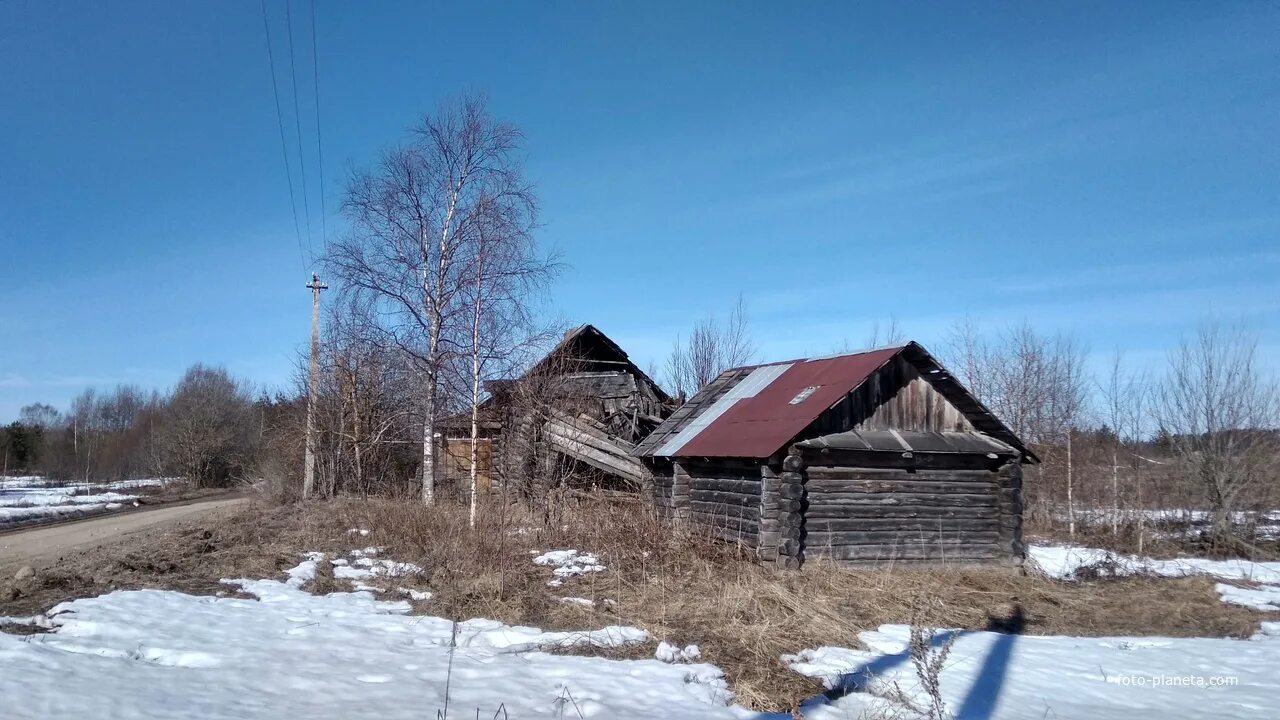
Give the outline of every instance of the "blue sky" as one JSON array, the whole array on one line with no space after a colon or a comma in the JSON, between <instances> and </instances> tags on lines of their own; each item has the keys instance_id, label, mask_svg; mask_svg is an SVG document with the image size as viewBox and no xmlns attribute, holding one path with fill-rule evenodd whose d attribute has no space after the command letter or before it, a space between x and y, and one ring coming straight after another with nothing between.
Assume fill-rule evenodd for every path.
<instances>
[{"instance_id":1,"label":"blue sky","mask_svg":"<svg viewBox=\"0 0 1280 720\"><path fill-rule=\"evenodd\" d=\"M346 172L400 139L416 116L466 88L487 91L496 114L521 126L527 135L528 169L542 199L542 242L561 251L570 267L554 289L554 314L601 327L643 364L666 355L674 336L703 314L725 311L741 292L750 305L762 360L826 353L846 341L855 346L891 314L912 338L936 345L960 316L993 327L1026 319L1045 331L1075 331L1099 356L1120 348L1138 362L1152 362L1205 316L1245 320L1260 331L1267 364L1280 366L1280 7L1272 3L632 3L318 3L317 33L324 176L316 163L308 2L292 6L314 247L322 247L319 184L323 179L330 233L344 225L334 210ZM294 356L306 342L309 301L290 209L258 1L227 2L0 3L0 367L0 421L37 400L63 405L86 384L168 386L193 361L215 362L268 387L288 383ZM295 154L284 2L268 0L290 150Z\"/></svg>"}]
</instances>

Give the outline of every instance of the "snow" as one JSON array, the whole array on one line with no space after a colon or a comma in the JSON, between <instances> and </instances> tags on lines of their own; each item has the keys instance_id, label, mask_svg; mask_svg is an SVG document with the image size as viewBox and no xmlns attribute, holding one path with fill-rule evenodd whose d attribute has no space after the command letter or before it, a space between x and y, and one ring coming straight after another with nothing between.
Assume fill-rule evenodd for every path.
<instances>
[{"instance_id":1,"label":"snow","mask_svg":"<svg viewBox=\"0 0 1280 720\"><path fill-rule=\"evenodd\" d=\"M0 507L0 527L11 524L31 522L39 520L64 518L77 516L107 509L107 504L76 504L76 505L20 507Z\"/></svg>"},{"instance_id":2,"label":"snow","mask_svg":"<svg viewBox=\"0 0 1280 720\"><path fill-rule=\"evenodd\" d=\"M575 597L559 597L560 602L567 604L573 604L588 607L594 607L596 603L592 600L587 598Z\"/></svg>"},{"instance_id":3,"label":"snow","mask_svg":"<svg viewBox=\"0 0 1280 720\"><path fill-rule=\"evenodd\" d=\"M108 510L117 510L128 504L136 505L137 495L119 492L163 485L171 480L162 478L119 481L104 483L87 483L57 485L41 476L0 479L0 526L49 519L55 519Z\"/></svg>"},{"instance_id":4,"label":"snow","mask_svg":"<svg viewBox=\"0 0 1280 720\"><path fill-rule=\"evenodd\" d=\"M545 648L590 645L606 647L645 642L649 636L641 629L615 626L579 632L550 632L481 619L455 623L443 618L406 615L407 603L378 601L368 591L314 596L300 589L322 559L311 554L282 579L239 579L227 581L256 598L203 597L162 590L120 591L61 604L48 613L53 632L21 636L0 634L0 691L6 720L68 720L88 717L235 720L275 720L285 716L340 720L357 717L418 720L444 709L447 690L451 717L493 717L502 707L510 718L615 718L622 720L677 716L712 720L753 717L753 713L727 704L728 692L719 669L707 664L672 665L655 660L620 661L546 653Z\"/></svg>"},{"instance_id":5,"label":"snow","mask_svg":"<svg viewBox=\"0 0 1280 720\"><path fill-rule=\"evenodd\" d=\"M1181 558L1170 560L1161 560L1137 556L1117 554L1102 549L1061 545L1033 545L1027 547L1028 555L1049 577L1068 580L1075 579L1080 568L1093 566L1105 568L1107 572L1119 576L1146 574L1167 577L1202 575L1237 583L1255 583L1257 588L1249 588L1221 582L1214 586L1222 602L1248 607L1260 611L1280 611L1280 562L1258 562L1241 559L1215 560L1200 558Z\"/></svg>"},{"instance_id":6,"label":"snow","mask_svg":"<svg viewBox=\"0 0 1280 720\"><path fill-rule=\"evenodd\" d=\"M701 655L699 646L695 644L688 645L683 648L677 645L671 644L664 641L660 642L655 652L655 656L658 660L669 663L685 663L694 662L701 659Z\"/></svg>"},{"instance_id":7,"label":"snow","mask_svg":"<svg viewBox=\"0 0 1280 720\"><path fill-rule=\"evenodd\" d=\"M1280 562L1258 562L1241 559L1215 560L1200 558L1181 558L1170 560L1160 560L1137 556L1112 553L1101 549L1064 545L1032 545L1027 548L1028 556L1049 576L1058 579L1072 579L1078 568L1103 563L1114 563L1117 575L1148 574L1169 577L1179 577L1202 574L1225 580L1239 580L1269 583L1280 583Z\"/></svg>"},{"instance_id":8,"label":"snow","mask_svg":"<svg viewBox=\"0 0 1280 720\"><path fill-rule=\"evenodd\" d=\"M1222 583L1218 583L1215 588L1223 602L1247 607L1261 611L1280 611L1280 585L1262 585L1255 589L1244 588Z\"/></svg>"},{"instance_id":9,"label":"snow","mask_svg":"<svg viewBox=\"0 0 1280 720\"><path fill-rule=\"evenodd\" d=\"M536 565L553 567L554 578L547 584L551 586L560 586L567 578L603 571L607 569L595 555L573 549L551 550L532 559Z\"/></svg>"},{"instance_id":10,"label":"snow","mask_svg":"<svg viewBox=\"0 0 1280 720\"><path fill-rule=\"evenodd\" d=\"M281 579L238 579L223 581L252 597L209 597L157 590L121 591L60 604L44 615L0 620L50 629L46 634L0 636L0 697L22 699L4 703L4 718L66 720L83 717L260 720L295 717L335 720L357 717L415 720L443 710L446 694L453 717L565 718L782 720L791 714L754 713L733 704L720 670L700 661L698 646L659 643L654 659L621 661L548 653L548 649L578 646L616 647L649 641L645 630L622 626L556 633L479 618L455 623L443 618L408 615L409 602L379 600L370 590L314 595L301 590L328 556L310 552ZM1192 720L1211 707L1215 716L1248 720L1274 717L1275 675L1280 666L1280 622L1265 622L1250 640L1198 638L1094 638L1017 636L968 631L939 631L935 639L957 638L940 677L947 712L962 719L1082 718L1127 716L1133 719ZM781 658L796 672L821 679L830 690L802 705L807 720L877 717L917 718L903 700L920 709L928 704L907 654L908 626L886 625L858 636L865 648L818 647ZM411 565L375 557L365 548L339 567L377 578L380 571Z\"/></svg>"},{"instance_id":11,"label":"snow","mask_svg":"<svg viewBox=\"0 0 1280 720\"><path fill-rule=\"evenodd\" d=\"M956 639L941 675L940 685L947 712L957 719L1086 718L1118 717L1188 720L1204 717L1205 708L1213 708L1213 716L1245 719L1274 717L1275 676L1280 664L1280 623L1266 623L1274 633L1261 632L1250 640L1199 638L1095 638L1018 636L987 632L942 631L933 636L935 649L953 635ZM821 679L831 691L803 706L807 720L830 720L859 717L863 714L914 717L896 700L898 692L919 709L929 706L906 650L910 629L904 625L883 625L876 631L858 635L867 650L821 647L782 658L796 672Z\"/></svg>"}]
</instances>

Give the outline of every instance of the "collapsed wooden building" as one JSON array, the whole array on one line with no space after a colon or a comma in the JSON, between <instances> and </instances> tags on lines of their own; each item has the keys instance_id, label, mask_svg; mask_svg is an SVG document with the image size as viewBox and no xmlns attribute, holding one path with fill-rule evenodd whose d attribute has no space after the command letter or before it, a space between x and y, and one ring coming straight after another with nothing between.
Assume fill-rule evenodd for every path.
<instances>
[{"instance_id":1,"label":"collapsed wooden building","mask_svg":"<svg viewBox=\"0 0 1280 720\"><path fill-rule=\"evenodd\" d=\"M1020 564L1024 555L1021 524L1021 464L1037 461L1033 453L919 344L912 344L834 357L740 367L724 372L665 421L634 450L652 472L654 500L661 513L677 523L696 526L757 549L760 559L795 568L807 558L825 556L842 564L871 565L895 562Z\"/></svg>"},{"instance_id":2,"label":"collapsed wooden building","mask_svg":"<svg viewBox=\"0 0 1280 720\"><path fill-rule=\"evenodd\" d=\"M477 486L482 490L501 486L536 495L557 486L588 486L633 490L645 487L650 477L642 462L632 455L637 443L655 429L675 408L672 400L620 347L591 324L569 330L555 348L517 379L486 383L489 396L480 408L480 436ZM471 414L465 413L439 422L443 482L465 485L470 472Z\"/></svg>"}]
</instances>

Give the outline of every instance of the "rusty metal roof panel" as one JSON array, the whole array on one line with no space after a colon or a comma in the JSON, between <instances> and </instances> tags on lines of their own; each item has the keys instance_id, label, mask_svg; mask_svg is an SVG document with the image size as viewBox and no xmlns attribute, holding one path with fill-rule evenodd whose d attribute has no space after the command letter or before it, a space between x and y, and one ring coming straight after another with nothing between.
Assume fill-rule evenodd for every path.
<instances>
[{"instance_id":1,"label":"rusty metal roof panel","mask_svg":"<svg viewBox=\"0 0 1280 720\"><path fill-rule=\"evenodd\" d=\"M703 424L676 448L669 441L654 454L669 457L737 457L766 458L779 451L825 411L861 383L903 348L897 347L861 353L764 367L783 369L760 378L769 382L748 395L738 397L722 406L711 421Z\"/></svg>"},{"instance_id":2,"label":"rusty metal roof panel","mask_svg":"<svg viewBox=\"0 0 1280 720\"><path fill-rule=\"evenodd\" d=\"M917 343L841 356L792 361L766 366L749 366L726 371L671 416L633 451L634 456L663 457L718 457L767 458L784 449L814 421L899 354L973 423L981 435L943 433L943 437L908 437L905 430L894 436L868 438L865 434L856 439L857 445L870 449L910 451L915 442L922 443L921 452L943 452L939 443L954 447L955 452L1004 452L1011 450L1021 454L1024 462L1039 462L1032 451ZM736 393L737 386L753 375L758 379Z\"/></svg>"},{"instance_id":3,"label":"rusty metal roof panel","mask_svg":"<svg viewBox=\"0 0 1280 720\"><path fill-rule=\"evenodd\" d=\"M687 425L655 451L657 456L672 457L680 455L682 448L735 406L739 402L755 396L794 365L792 363L758 366L722 396L699 414Z\"/></svg>"}]
</instances>

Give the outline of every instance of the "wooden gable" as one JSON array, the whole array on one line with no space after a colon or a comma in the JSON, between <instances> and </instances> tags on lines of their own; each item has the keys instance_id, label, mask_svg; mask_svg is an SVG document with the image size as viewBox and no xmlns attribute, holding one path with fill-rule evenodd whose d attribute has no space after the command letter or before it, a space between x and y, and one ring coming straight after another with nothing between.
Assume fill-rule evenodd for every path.
<instances>
[{"instance_id":1,"label":"wooden gable","mask_svg":"<svg viewBox=\"0 0 1280 720\"><path fill-rule=\"evenodd\" d=\"M814 422L805 432L806 437L856 430L896 430L930 432L973 432L977 430L969 417L938 390L925 374L902 353L893 358Z\"/></svg>"}]
</instances>

